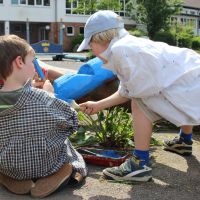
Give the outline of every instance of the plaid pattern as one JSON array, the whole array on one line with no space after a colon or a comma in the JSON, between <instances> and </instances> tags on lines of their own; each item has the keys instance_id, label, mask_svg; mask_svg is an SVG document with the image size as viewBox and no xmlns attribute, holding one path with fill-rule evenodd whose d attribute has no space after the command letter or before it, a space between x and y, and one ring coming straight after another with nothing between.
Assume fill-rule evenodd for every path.
<instances>
[{"instance_id":1,"label":"plaid pattern","mask_svg":"<svg viewBox=\"0 0 200 200\"><path fill-rule=\"evenodd\" d=\"M73 147L67 138L77 130L78 124L78 117L76 111L72 108L64 101L51 97L48 93L42 90L31 87L31 79L25 85L18 101L14 106L0 113L0 171L5 174L16 179L22 179L38 178L46 176L59 170L65 162L71 163L74 169L84 176L87 176L87 167L82 157Z\"/></svg>"}]
</instances>

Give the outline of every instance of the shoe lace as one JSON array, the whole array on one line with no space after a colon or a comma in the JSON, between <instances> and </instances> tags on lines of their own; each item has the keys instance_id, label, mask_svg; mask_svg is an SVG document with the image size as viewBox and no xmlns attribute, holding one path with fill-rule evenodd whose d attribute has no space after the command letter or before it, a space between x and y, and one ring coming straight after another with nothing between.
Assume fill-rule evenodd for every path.
<instances>
[{"instance_id":1,"label":"shoe lace","mask_svg":"<svg viewBox=\"0 0 200 200\"><path fill-rule=\"evenodd\" d=\"M137 156L135 155L133 155L133 158L136 164L139 165L140 163L141 162L146 161L141 159Z\"/></svg>"}]
</instances>

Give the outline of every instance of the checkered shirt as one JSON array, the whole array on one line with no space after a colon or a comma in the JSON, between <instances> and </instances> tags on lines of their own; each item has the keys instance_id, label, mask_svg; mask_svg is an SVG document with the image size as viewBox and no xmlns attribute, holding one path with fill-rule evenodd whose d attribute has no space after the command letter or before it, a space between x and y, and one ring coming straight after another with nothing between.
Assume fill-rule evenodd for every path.
<instances>
[{"instance_id":1,"label":"checkered shirt","mask_svg":"<svg viewBox=\"0 0 200 200\"><path fill-rule=\"evenodd\" d=\"M31 80L28 80L23 89L20 98L14 106L4 111L0 112L0 171L5 174L16 179L22 180L27 179L44 177L57 171L61 168L63 164L67 162L71 163L74 169L84 176L86 176L88 171L85 163L82 157L73 147L68 139L68 137L76 131L78 126L78 116L76 111L72 108L71 108L67 102L51 97L46 91L34 88L31 85Z\"/></svg>"}]
</instances>

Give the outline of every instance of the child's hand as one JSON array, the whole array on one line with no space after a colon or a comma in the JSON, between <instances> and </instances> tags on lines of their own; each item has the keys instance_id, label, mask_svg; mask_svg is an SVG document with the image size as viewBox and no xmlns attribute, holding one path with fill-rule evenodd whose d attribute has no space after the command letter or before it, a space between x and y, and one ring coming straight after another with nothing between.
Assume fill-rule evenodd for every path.
<instances>
[{"instance_id":1,"label":"child's hand","mask_svg":"<svg viewBox=\"0 0 200 200\"><path fill-rule=\"evenodd\" d=\"M40 78L39 82L37 82L34 80L32 80L32 83L31 83L33 87L41 89L43 89L43 84L44 84L41 80Z\"/></svg>"},{"instance_id":2,"label":"child's hand","mask_svg":"<svg viewBox=\"0 0 200 200\"><path fill-rule=\"evenodd\" d=\"M48 80L47 79L43 86L43 89L49 93L54 96L53 93L54 95L54 89L50 81Z\"/></svg>"},{"instance_id":3,"label":"child's hand","mask_svg":"<svg viewBox=\"0 0 200 200\"><path fill-rule=\"evenodd\" d=\"M83 108L80 108L80 111L86 114L94 114L100 111L100 110L97 105L98 105L97 102L88 101L88 102L80 104L78 105Z\"/></svg>"}]
</instances>

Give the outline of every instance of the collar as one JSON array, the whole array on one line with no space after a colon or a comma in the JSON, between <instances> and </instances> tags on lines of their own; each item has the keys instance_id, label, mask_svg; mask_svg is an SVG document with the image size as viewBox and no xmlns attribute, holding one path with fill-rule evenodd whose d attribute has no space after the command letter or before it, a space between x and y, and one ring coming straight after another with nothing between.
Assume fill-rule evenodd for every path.
<instances>
[{"instance_id":1,"label":"collar","mask_svg":"<svg viewBox=\"0 0 200 200\"><path fill-rule=\"evenodd\" d=\"M111 49L114 44L121 39L127 35L129 35L129 34L125 29L121 29L119 32L119 37L117 37L111 40L111 41L108 48L102 53L101 52L100 56L108 61L108 63L106 64L104 64L100 67L106 69L113 71L113 69L111 69L111 67L109 63L109 62L111 55Z\"/></svg>"}]
</instances>

